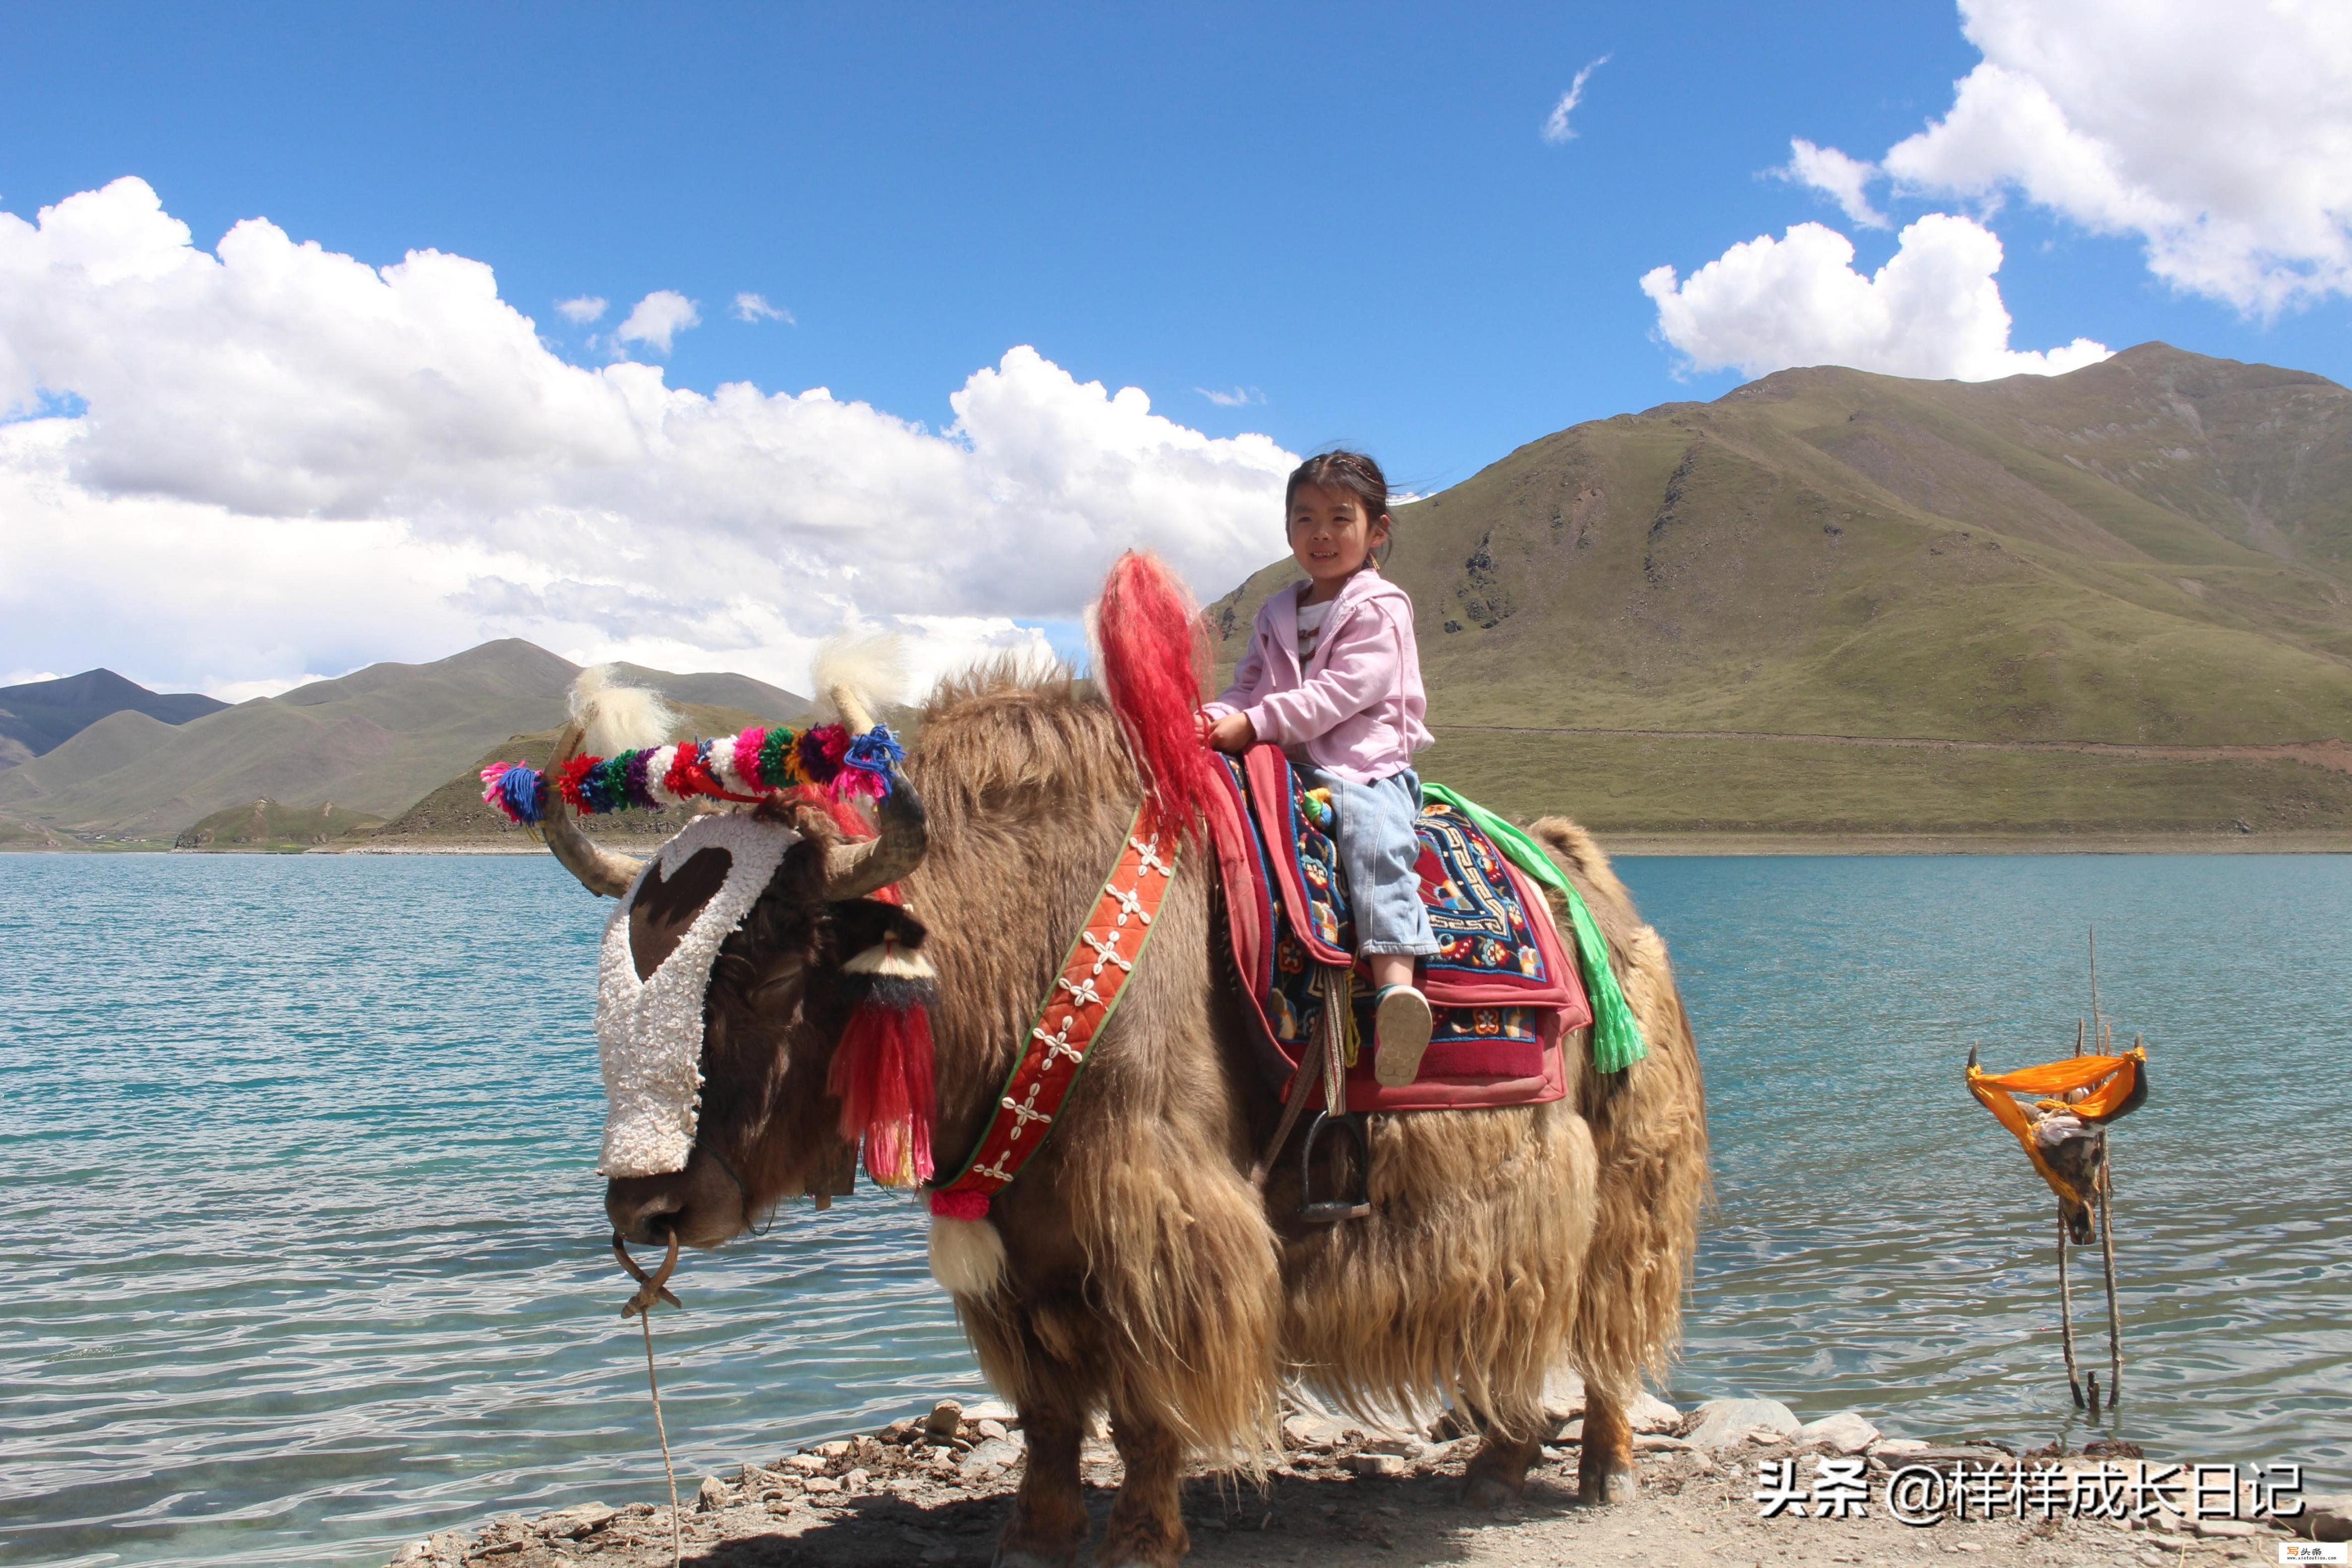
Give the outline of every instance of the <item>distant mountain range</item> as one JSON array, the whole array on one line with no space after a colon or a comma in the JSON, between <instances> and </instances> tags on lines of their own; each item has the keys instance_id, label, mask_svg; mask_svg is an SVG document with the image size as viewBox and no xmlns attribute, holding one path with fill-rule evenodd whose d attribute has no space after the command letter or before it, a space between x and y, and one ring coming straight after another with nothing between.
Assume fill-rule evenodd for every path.
<instances>
[{"instance_id":1,"label":"distant mountain range","mask_svg":"<svg viewBox=\"0 0 2352 1568\"><path fill-rule=\"evenodd\" d=\"M343 814L393 819L509 737L551 730L563 717L566 691L580 668L529 642L506 638L425 665L379 663L341 678L209 712L175 726L131 706L112 710L33 759L0 773L0 818L17 818L23 840L46 842L60 834L79 838L169 840L216 813L261 802L294 808L338 807ZM623 678L655 687L679 703L698 703L777 721L807 712L805 699L744 676L725 673L679 675L624 665Z\"/></svg>"},{"instance_id":2,"label":"distant mountain range","mask_svg":"<svg viewBox=\"0 0 2352 1568\"><path fill-rule=\"evenodd\" d=\"M0 688L0 769L9 768L48 752L95 721L119 711L135 711L171 726L183 723L229 706L219 700L195 693L158 694L103 668L60 679Z\"/></svg>"},{"instance_id":3,"label":"distant mountain range","mask_svg":"<svg viewBox=\"0 0 2352 1568\"><path fill-rule=\"evenodd\" d=\"M2201 357L2152 342L2070 374L1975 384L1914 381L1832 368L1783 371L1706 404L1674 404L1575 426L1533 443L1432 499L1400 508L1390 574L1411 591L1438 745L1429 767L1507 810L1573 809L1598 826L1631 827L2352 827L2352 753L2326 742L2352 734L2352 392L2315 374ZM1284 560L1211 606L1220 663L1230 668L1265 596L1297 574Z\"/></svg>"},{"instance_id":4,"label":"distant mountain range","mask_svg":"<svg viewBox=\"0 0 2352 1568\"><path fill-rule=\"evenodd\" d=\"M1517 815L1565 809L1602 829L2294 834L2352 835L2352 392L2315 375L2144 345L2066 376L1932 384L1829 368L1781 372L1717 398L1587 423L1528 445L1440 495L1400 508L1390 574L1412 592L1437 745L1422 770ZM298 843L319 825L379 817L383 847L516 837L479 801L474 773L488 756L543 758L577 667L529 643L508 639L425 665L384 664L226 710L206 698L159 697L105 671L0 692L23 762L0 770L0 846L200 837L208 844ZM623 670L681 703L698 733L804 717L804 699L744 677ZM1218 658L1230 668L1264 597L1295 575L1287 560L1256 574L1209 610Z\"/></svg>"}]
</instances>

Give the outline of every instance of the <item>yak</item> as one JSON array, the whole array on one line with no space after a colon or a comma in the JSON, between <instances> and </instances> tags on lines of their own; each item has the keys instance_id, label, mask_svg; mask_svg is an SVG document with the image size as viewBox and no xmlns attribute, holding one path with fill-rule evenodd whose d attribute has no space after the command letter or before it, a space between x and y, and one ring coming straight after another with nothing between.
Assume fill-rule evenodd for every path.
<instances>
[{"instance_id":1,"label":"yak","mask_svg":"<svg viewBox=\"0 0 2352 1568\"><path fill-rule=\"evenodd\" d=\"M1578 1489L1588 1504L1624 1500L1633 1491L1629 1405L1674 1352L1708 1167L1701 1067L1665 950L1589 833L1556 816L1529 829L1590 906L1649 1053L1621 1072L1597 1073L1571 1034L1568 1095L1545 1104L1372 1116L1367 1216L1339 1225L1303 1222L1294 1159L1252 1179L1282 1111L1246 1042L1238 977L1218 935L1215 858L1181 853L1154 936L1045 1144L990 1209L1003 1266L980 1284L939 1268L986 1378L1017 1409L1028 1456L997 1560L1009 1565L1069 1564L1086 1544L1079 1444L1102 1415L1125 1470L1097 1562L1169 1568L1190 1550L1178 1500L1182 1468L1199 1458L1260 1472L1276 1440L1280 1390L1295 1378L1356 1411L1416 1409L1450 1395L1481 1436L1465 1481L1467 1500L1490 1506L1517 1497L1546 1436L1545 1379L1573 1367L1587 1389ZM877 806L872 837L852 837L835 813L775 800L753 808L790 832L790 849L712 963L703 1009L698 1119L682 1170L608 1179L605 1206L618 1237L715 1247L788 1197L843 1191L855 1162L828 1074L850 1007L843 966L885 921L919 921L936 978L933 1145L950 1156L972 1146L1150 787L1129 715L1092 682L1007 664L942 685L921 709L896 788ZM594 844L559 805L544 823L555 855L593 893L621 898L639 881L641 862ZM691 914L691 878L640 892L629 918L655 934ZM846 688L835 698L859 728L864 699ZM560 738L556 766L580 748L577 722Z\"/></svg>"}]
</instances>

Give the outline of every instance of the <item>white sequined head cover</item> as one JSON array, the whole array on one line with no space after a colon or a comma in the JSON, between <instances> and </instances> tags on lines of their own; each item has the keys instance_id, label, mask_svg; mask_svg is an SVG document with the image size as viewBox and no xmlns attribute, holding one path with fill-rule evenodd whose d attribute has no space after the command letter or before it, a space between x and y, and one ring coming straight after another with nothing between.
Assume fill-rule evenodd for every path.
<instances>
[{"instance_id":1,"label":"white sequined head cover","mask_svg":"<svg viewBox=\"0 0 2352 1568\"><path fill-rule=\"evenodd\" d=\"M749 913L799 835L782 825L733 814L699 816L657 850L608 922L601 948L596 1030L609 1108L598 1172L610 1178L662 1174L684 1170L694 1141L698 1113L706 991L719 949ZM648 976L640 981L632 948L632 913L649 884L677 876L697 855L713 849L729 857L724 880L694 916L690 925Z\"/></svg>"}]
</instances>

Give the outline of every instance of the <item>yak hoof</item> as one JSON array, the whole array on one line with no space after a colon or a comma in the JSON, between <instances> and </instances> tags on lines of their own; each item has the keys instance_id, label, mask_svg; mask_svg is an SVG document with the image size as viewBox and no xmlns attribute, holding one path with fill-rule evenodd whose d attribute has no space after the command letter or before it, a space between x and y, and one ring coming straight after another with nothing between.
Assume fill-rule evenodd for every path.
<instances>
[{"instance_id":1,"label":"yak hoof","mask_svg":"<svg viewBox=\"0 0 2352 1568\"><path fill-rule=\"evenodd\" d=\"M1580 1479L1579 1502L1584 1506L1594 1507L1627 1503L1634 1500L1638 1493L1637 1479L1629 1469L1612 1469L1597 1477Z\"/></svg>"},{"instance_id":2,"label":"yak hoof","mask_svg":"<svg viewBox=\"0 0 2352 1568\"><path fill-rule=\"evenodd\" d=\"M1076 1560L1078 1548L1075 1545L1067 1552L1057 1555L1048 1556L1023 1548L1007 1549L1000 1545L992 1558L992 1568L1069 1568Z\"/></svg>"},{"instance_id":3,"label":"yak hoof","mask_svg":"<svg viewBox=\"0 0 2352 1568\"><path fill-rule=\"evenodd\" d=\"M1497 1510L1517 1501L1522 1489L1491 1475L1474 1475L1466 1479L1462 1499L1465 1506L1488 1510Z\"/></svg>"}]
</instances>

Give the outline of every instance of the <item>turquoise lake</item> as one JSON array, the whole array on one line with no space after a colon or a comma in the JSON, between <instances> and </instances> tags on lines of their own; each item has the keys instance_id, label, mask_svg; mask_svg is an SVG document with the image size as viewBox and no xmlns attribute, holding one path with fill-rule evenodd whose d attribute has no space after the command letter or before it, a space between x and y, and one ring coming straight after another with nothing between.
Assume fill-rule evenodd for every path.
<instances>
[{"instance_id":1,"label":"turquoise lake","mask_svg":"<svg viewBox=\"0 0 2352 1568\"><path fill-rule=\"evenodd\" d=\"M28 1564L374 1563L417 1534L580 1501L650 1500L662 1490L636 1330L622 1326L593 1164L603 1111L590 1027L599 906L544 858L0 856L0 1560ZM2087 1436L2059 1371L2051 1200L2014 1145L1961 1087L1970 1045L1996 1069L2064 1054L2087 1003L2084 931L2097 923L2101 999L2122 1037L2147 1037L2152 1098L2117 1131L2118 1248L2128 1360L2117 1430L2158 1455L2305 1464L2316 1490L2352 1484L2352 857L1627 859L1620 868L1674 951L1706 1066L1717 1183L1671 1399L1754 1392L1811 1417L1855 1407L1899 1436L1985 1435L2021 1447ZM683 1266L687 1310L659 1322L665 1404L684 1479L980 1387L945 1301L923 1271L921 1219L905 1200L865 1191L822 1215L789 1209L771 1234ZM2084 1359L2105 1364L2104 1313L2093 1254L2076 1289Z\"/></svg>"}]
</instances>

